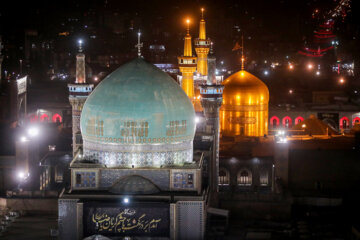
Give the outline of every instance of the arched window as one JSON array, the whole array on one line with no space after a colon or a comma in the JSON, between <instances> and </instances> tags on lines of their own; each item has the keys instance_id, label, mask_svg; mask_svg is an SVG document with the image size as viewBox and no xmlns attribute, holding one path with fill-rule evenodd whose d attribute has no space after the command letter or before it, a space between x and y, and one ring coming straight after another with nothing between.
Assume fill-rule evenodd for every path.
<instances>
[{"instance_id":1,"label":"arched window","mask_svg":"<svg viewBox=\"0 0 360 240\"><path fill-rule=\"evenodd\" d=\"M348 118L346 117L344 117L340 119L340 128L342 129L346 129L350 127L349 124L350 122Z\"/></svg>"},{"instance_id":2,"label":"arched window","mask_svg":"<svg viewBox=\"0 0 360 240\"><path fill-rule=\"evenodd\" d=\"M237 184L241 186L251 186L252 182L252 175L251 171L250 171L247 169L243 169L241 170L240 170L237 176Z\"/></svg>"},{"instance_id":3,"label":"arched window","mask_svg":"<svg viewBox=\"0 0 360 240\"><path fill-rule=\"evenodd\" d=\"M353 120L353 126L356 124L360 124L360 117L355 117Z\"/></svg>"},{"instance_id":4,"label":"arched window","mask_svg":"<svg viewBox=\"0 0 360 240\"><path fill-rule=\"evenodd\" d=\"M283 127L287 128L291 128L292 126L292 119L288 116L287 116L283 118L282 121Z\"/></svg>"},{"instance_id":5,"label":"arched window","mask_svg":"<svg viewBox=\"0 0 360 240\"><path fill-rule=\"evenodd\" d=\"M230 176L228 175L230 175L228 170L224 168L221 168L219 171L219 177L218 179L219 183L217 184L222 185L229 185L230 181Z\"/></svg>"},{"instance_id":6,"label":"arched window","mask_svg":"<svg viewBox=\"0 0 360 240\"><path fill-rule=\"evenodd\" d=\"M275 128L279 126L280 120L277 116L274 116L270 118L270 126L273 128Z\"/></svg>"},{"instance_id":7,"label":"arched window","mask_svg":"<svg viewBox=\"0 0 360 240\"><path fill-rule=\"evenodd\" d=\"M43 122L45 121L46 122L50 121L49 120L49 116L48 115L44 113L44 115L43 113L40 117L40 121Z\"/></svg>"},{"instance_id":8,"label":"arched window","mask_svg":"<svg viewBox=\"0 0 360 240\"><path fill-rule=\"evenodd\" d=\"M266 170L264 169L260 171L260 186L268 186L269 182L269 172Z\"/></svg>"},{"instance_id":9,"label":"arched window","mask_svg":"<svg viewBox=\"0 0 360 240\"><path fill-rule=\"evenodd\" d=\"M295 124L298 124L304 121L304 118L300 116L298 116L295 120Z\"/></svg>"},{"instance_id":10,"label":"arched window","mask_svg":"<svg viewBox=\"0 0 360 240\"><path fill-rule=\"evenodd\" d=\"M60 114L57 113L53 115L52 120L54 123L59 122L61 123L62 122L62 118Z\"/></svg>"}]
</instances>

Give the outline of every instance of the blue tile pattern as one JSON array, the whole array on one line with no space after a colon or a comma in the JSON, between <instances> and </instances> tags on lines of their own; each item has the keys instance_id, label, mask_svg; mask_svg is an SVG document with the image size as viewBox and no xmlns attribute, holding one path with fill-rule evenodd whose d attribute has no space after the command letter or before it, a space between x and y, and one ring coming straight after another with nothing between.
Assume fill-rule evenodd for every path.
<instances>
[{"instance_id":1,"label":"blue tile pattern","mask_svg":"<svg viewBox=\"0 0 360 240\"><path fill-rule=\"evenodd\" d=\"M76 171L75 173L75 177L78 174L82 175L81 176L81 182L79 183L76 182L75 185L76 188L96 188L96 172L90 172L86 171L82 172L80 171Z\"/></svg>"}]
</instances>

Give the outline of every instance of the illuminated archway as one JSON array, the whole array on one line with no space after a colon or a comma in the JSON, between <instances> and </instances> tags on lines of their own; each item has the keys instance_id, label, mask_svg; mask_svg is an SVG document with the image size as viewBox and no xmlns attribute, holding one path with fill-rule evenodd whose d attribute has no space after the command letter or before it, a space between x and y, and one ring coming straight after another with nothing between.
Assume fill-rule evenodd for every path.
<instances>
[{"instance_id":1,"label":"illuminated archway","mask_svg":"<svg viewBox=\"0 0 360 240\"><path fill-rule=\"evenodd\" d=\"M57 113L53 115L52 120L54 123L59 122L61 123L62 122L62 118L60 114Z\"/></svg>"},{"instance_id":2,"label":"illuminated archway","mask_svg":"<svg viewBox=\"0 0 360 240\"><path fill-rule=\"evenodd\" d=\"M273 128L275 128L279 126L280 123L280 119L276 116L274 116L270 118L270 126Z\"/></svg>"},{"instance_id":3,"label":"illuminated archway","mask_svg":"<svg viewBox=\"0 0 360 240\"><path fill-rule=\"evenodd\" d=\"M229 185L230 183L230 175L228 170L224 168L220 168L219 173L218 182L219 180L218 184L221 185Z\"/></svg>"},{"instance_id":4,"label":"illuminated archway","mask_svg":"<svg viewBox=\"0 0 360 240\"><path fill-rule=\"evenodd\" d=\"M252 184L252 172L249 170L245 168L239 171L237 175L237 184L241 186L251 186Z\"/></svg>"},{"instance_id":5,"label":"illuminated archway","mask_svg":"<svg viewBox=\"0 0 360 240\"><path fill-rule=\"evenodd\" d=\"M356 124L360 124L360 117L355 117L353 120L353 126Z\"/></svg>"},{"instance_id":6,"label":"illuminated archway","mask_svg":"<svg viewBox=\"0 0 360 240\"><path fill-rule=\"evenodd\" d=\"M300 123L301 122L305 121L304 120L304 118L300 116L298 116L295 120L295 125Z\"/></svg>"},{"instance_id":7,"label":"illuminated archway","mask_svg":"<svg viewBox=\"0 0 360 240\"><path fill-rule=\"evenodd\" d=\"M282 123L283 127L290 128L292 127L292 119L288 116L287 116L282 119Z\"/></svg>"},{"instance_id":8,"label":"illuminated archway","mask_svg":"<svg viewBox=\"0 0 360 240\"><path fill-rule=\"evenodd\" d=\"M350 121L347 117L344 117L340 119L340 124L339 124L341 129L346 129L350 127L349 125Z\"/></svg>"},{"instance_id":9,"label":"illuminated archway","mask_svg":"<svg viewBox=\"0 0 360 240\"><path fill-rule=\"evenodd\" d=\"M49 120L49 116L48 115L44 113L44 115L43 113L40 117L40 121L42 122L46 121L47 123Z\"/></svg>"}]
</instances>

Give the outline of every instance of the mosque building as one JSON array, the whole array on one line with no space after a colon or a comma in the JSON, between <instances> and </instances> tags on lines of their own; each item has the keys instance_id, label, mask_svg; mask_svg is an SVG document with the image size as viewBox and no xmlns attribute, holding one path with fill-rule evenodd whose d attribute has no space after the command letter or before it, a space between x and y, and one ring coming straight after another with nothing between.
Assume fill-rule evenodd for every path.
<instances>
[{"instance_id":1,"label":"mosque building","mask_svg":"<svg viewBox=\"0 0 360 240\"><path fill-rule=\"evenodd\" d=\"M297 170L303 161L295 154L298 149L311 152L305 142L286 145L283 136L268 136L269 102L269 90L261 80L244 69L244 55L241 69L222 82L222 76L216 76L216 61L210 41L206 36L205 21L202 13L199 38L194 41L197 57L193 56L189 20L184 45L184 54L178 57L179 69L183 76L178 76L180 86L167 74L143 59L140 51L141 45L138 39L139 57L120 67L108 76L94 89L81 78L84 68L82 62L85 57L81 52L77 58L77 83L69 85L70 99L73 109L73 159L70 165L71 177L71 189L61 194L59 201L59 234L61 239L80 239L97 235L103 235L110 238L129 237L168 239L204 239L207 222L213 214L228 217L229 211L217 208L221 206L232 211L250 211L259 212L259 207L266 212L261 214L285 216L291 212L292 199L282 194L284 188L308 188L319 171L309 164L305 167L314 173L309 179L304 179L302 173L292 177L289 173ZM311 125L318 125L316 120L305 121L310 132ZM326 163L317 162L318 169L327 167ZM319 146L326 148L324 142L315 142ZM328 176L324 176L321 181L328 181Z\"/></svg>"},{"instance_id":2,"label":"mosque building","mask_svg":"<svg viewBox=\"0 0 360 240\"><path fill-rule=\"evenodd\" d=\"M204 154L200 152L194 152L193 143L195 132L195 111L190 99L176 82L168 75L140 57L122 66L106 77L85 100L82 108L79 108L81 113L80 124L82 143L73 145L75 155L70 165L71 177L71 189L60 196L59 203L59 233L61 239L80 239L94 235L103 235L109 237L151 237L169 239L203 239L205 230L205 214L208 195L204 189L207 182L203 182ZM79 89L84 83L69 84L71 101L73 97L73 89ZM76 134L77 128L73 128Z\"/></svg>"}]
</instances>

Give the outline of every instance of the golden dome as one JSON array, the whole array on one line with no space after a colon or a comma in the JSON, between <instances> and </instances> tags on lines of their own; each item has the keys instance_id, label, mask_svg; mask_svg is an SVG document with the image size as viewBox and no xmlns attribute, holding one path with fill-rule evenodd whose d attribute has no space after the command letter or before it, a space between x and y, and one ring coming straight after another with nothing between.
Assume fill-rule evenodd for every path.
<instances>
[{"instance_id":1,"label":"golden dome","mask_svg":"<svg viewBox=\"0 0 360 240\"><path fill-rule=\"evenodd\" d=\"M269 99L269 91L267 87L260 79L246 71L242 70L228 77L223 83L225 87L223 93L223 105L225 104L238 105L242 104L247 105L252 105L255 103L259 104L260 103L268 103Z\"/></svg>"},{"instance_id":2,"label":"golden dome","mask_svg":"<svg viewBox=\"0 0 360 240\"><path fill-rule=\"evenodd\" d=\"M269 91L267 87L260 79L249 73L243 70L242 70L227 78L223 83L225 87L223 93L223 103L220 112L221 130L223 135L228 136L262 136L267 133L268 119L268 113Z\"/></svg>"}]
</instances>

